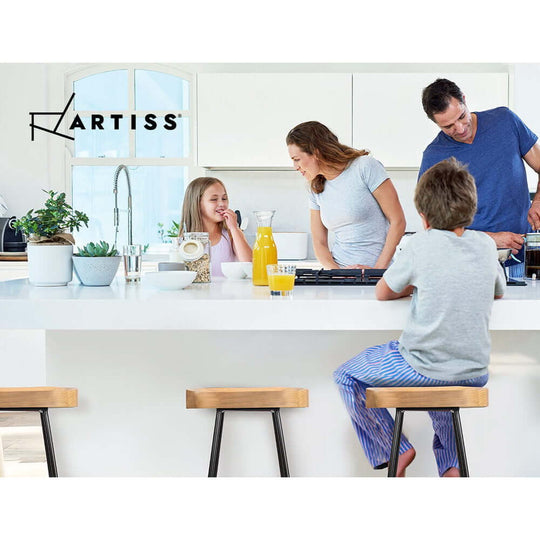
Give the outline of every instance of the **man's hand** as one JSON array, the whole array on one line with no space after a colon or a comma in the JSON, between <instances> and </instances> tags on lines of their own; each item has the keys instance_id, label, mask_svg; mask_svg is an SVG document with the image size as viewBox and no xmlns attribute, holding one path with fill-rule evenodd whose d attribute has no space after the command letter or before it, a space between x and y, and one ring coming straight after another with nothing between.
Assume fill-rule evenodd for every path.
<instances>
[{"instance_id":1,"label":"man's hand","mask_svg":"<svg viewBox=\"0 0 540 540\"><path fill-rule=\"evenodd\" d=\"M536 201L533 201L529 210L528 215L528 221L534 231L540 229L540 200Z\"/></svg>"},{"instance_id":2,"label":"man's hand","mask_svg":"<svg viewBox=\"0 0 540 540\"><path fill-rule=\"evenodd\" d=\"M518 234L507 231L494 233L492 232L486 232L489 236L493 238L496 244L497 248L502 249L512 249L512 252L515 256L522 247L524 242L523 235Z\"/></svg>"}]
</instances>

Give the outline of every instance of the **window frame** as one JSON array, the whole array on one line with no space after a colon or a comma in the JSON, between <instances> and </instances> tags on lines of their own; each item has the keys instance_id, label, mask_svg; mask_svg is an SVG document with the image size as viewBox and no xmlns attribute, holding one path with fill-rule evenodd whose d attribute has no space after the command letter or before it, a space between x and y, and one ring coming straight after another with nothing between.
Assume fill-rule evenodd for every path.
<instances>
[{"instance_id":1,"label":"window frame","mask_svg":"<svg viewBox=\"0 0 540 540\"><path fill-rule=\"evenodd\" d=\"M114 167L123 164L129 167L142 166L183 166L188 167L188 177L191 177L192 170L195 165L197 149L196 144L196 75L170 65L163 64L131 63L129 64L93 64L87 67L79 67L65 73L64 82L64 103L67 103L73 92L73 86L76 81L89 76L109 71L128 70L128 110L120 111L74 111L73 108L67 111L64 121L67 128L71 123L76 114L102 114L121 113L127 115L136 114L139 118L150 112L160 115L170 113L171 110L135 111L135 70L148 70L176 76L188 81L189 85L189 109L174 112L182 114L182 118L189 118L189 126L190 151L187 157L182 158L162 157L121 157L117 158L101 157L80 158L74 155L75 142L66 138L64 150L64 187L68 200L73 201L73 189L72 166L109 166ZM129 144L130 154L135 151L135 130L129 130ZM111 176L111 209L113 204L112 188L113 179Z\"/></svg>"}]
</instances>

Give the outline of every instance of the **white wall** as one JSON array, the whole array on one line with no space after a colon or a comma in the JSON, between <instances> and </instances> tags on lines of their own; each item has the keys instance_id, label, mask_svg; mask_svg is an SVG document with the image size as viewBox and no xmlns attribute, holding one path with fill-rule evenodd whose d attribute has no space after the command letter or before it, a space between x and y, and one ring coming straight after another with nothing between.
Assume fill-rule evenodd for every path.
<instances>
[{"instance_id":1,"label":"white wall","mask_svg":"<svg viewBox=\"0 0 540 540\"><path fill-rule=\"evenodd\" d=\"M514 64L514 86L513 91L514 95L512 108L531 130L540 136L540 108L538 105L538 99L540 95L540 64ZM529 188L531 192L536 192L538 180L538 174L535 173L527 166L527 172Z\"/></svg>"},{"instance_id":2,"label":"white wall","mask_svg":"<svg viewBox=\"0 0 540 540\"><path fill-rule=\"evenodd\" d=\"M39 141L31 142L29 111L47 111L47 69L45 64L1 64L0 69L0 191L8 206L11 215L20 215L29 209L38 205L44 200L45 196L40 190L49 187L48 160L48 150L49 137L43 133L36 136Z\"/></svg>"}]
</instances>

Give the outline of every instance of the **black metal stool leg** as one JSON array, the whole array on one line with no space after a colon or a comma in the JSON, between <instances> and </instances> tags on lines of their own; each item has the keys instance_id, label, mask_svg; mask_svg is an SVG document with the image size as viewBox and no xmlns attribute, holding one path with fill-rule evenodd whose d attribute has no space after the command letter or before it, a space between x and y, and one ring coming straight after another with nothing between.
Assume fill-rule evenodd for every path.
<instances>
[{"instance_id":1,"label":"black metal stool leg","mask_svg":"<svg viewBox=\"0 0 540 540\"><path fill-rule=\"evenodd\" d=\"M392 443L391 452L388 468L388 477L395 477L397 472L397 466L399 455L399 449L403 423L404 411L405 410L397 408L396 412L395 420Z\"/></svg>"},{"instance_id":2,"label":"black metal stool leg","mask_svg":"<svg viewBox=\"0 0 540 540\"><path fill-rule=\"evenodd\" d=\"M290 477L286 453L285 444L280 415L280 408L271 409L274 428L278 457L280 472L281 477Z\"/></svg>"},{"instance_id":3,"label":"black metal stool leg","mask_svg":"<svg viewBox=\"0 0 540 540\"><path fill-rule=\"evenodd\" d=\"M217 475L221 443L223 427L224 415L225 411L222 409L216 409L216 413L214 431L212 445L209 468L208 477L216 477Z\"/></svg>"},{"instance_id":4,"label":"black metal stool leg","mask_svg":"<svg viewBox=\"0 0 540 540\"><path fill-rule=\"evenodd\" d=\"M457 454L460 472L460 477L469 477L469 472L466 457L464 439L461 424L459 412L459 408L455 408L457 409L452 409L452 415Z\"/></svg>"},{"instance_id":5,"label":"black metal stool leg","mask_svg":"<svg viewBox=\"0 0 540 540\"><path fill-rule=\"evenodd\" d=\"M58 477L57 469L54 451L52 435L47 408L39 410L41 422L45 448L47 465L48 469L49 477Z\"/></svg>"}]
</instances>

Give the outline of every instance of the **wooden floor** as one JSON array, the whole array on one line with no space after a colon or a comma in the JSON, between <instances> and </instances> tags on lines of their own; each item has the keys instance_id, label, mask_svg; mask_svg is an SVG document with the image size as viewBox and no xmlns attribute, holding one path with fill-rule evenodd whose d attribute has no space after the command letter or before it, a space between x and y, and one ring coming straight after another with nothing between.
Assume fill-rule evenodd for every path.
<instances>
[{"instance_id":1,"label":"wooden floor","mask_svg":"<svg viewBox=\"0 0 540 540\"><path fill-rule=\"evenodd\" d=\"M10 413L0 412L0 439L3 450L3 464L0 458L0 476L13 477L35 477L48 475L39 413L35 412L24 412Z\"/></svg>"}]
</instances>

